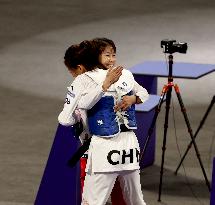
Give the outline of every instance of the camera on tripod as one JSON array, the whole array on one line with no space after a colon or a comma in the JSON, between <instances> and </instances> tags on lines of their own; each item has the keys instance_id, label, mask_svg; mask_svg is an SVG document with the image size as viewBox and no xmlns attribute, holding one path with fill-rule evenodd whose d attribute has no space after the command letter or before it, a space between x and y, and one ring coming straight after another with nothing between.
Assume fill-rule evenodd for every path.
<instances>
[{"instance_id":1,"label":"camera on tripod","mask_svg":"<svg viewBox=\"0 0 215 205\"><path fill-rule=\"evenodd\" d=\"M172 54L176 52L181 53L186 53L187 49L187 43L183 42L176 42L176 40L165 39L161 41L161 48L164 48L164 53L167 53Z\"/></svg>"}]
</instances>

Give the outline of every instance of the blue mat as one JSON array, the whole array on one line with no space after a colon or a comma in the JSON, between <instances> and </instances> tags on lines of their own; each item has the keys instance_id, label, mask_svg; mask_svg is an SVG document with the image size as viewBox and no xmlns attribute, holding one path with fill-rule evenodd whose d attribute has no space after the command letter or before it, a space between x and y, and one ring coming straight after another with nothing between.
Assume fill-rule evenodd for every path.
<instances>
[{"instance_id":1,"label":"blue mat","mask_svg":"<svg viewBox=\"0 0 215 205\"><path fill-rule=\"evenodd\" d=\"M74 133L72 127L65 127L59 124L57 130L54 140L47 163L45 169L38 192L36 198L34 205L80 205L81 201L80 184L80 166L79 162L74 168L67 167L67 162L72 155L77 149L80 145L79 141L74 137Z\"/></svg>"},{"instance_id":2,"label":"blue mat","mask_svg":"<svg viewBox=\"0 0 215 205\"><path fill-rule=\"evenodd\" d=\"M210 201L210 205L215 205L215 156L213 162L213 166L212 181L211 194Z\"/></svg>"}]
</instances>

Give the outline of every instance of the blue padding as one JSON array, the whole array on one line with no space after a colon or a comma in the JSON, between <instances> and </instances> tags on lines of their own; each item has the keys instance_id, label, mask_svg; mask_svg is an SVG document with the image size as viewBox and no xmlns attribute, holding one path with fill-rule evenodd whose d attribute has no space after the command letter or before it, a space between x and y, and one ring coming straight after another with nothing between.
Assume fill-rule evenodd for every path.
<instances>
[{"instance_id":1,"label":"blue padding","mask_svg":"<svg viewBox=\"0 0 215 205\"><path fill-rule=\"evenodd\" d=\"M108 137L111 135L117 134L119 131L119 127L118 123L116 119L116 115L113 108L114 106L114 100L113 96L104 96L89 110L87 112L88 122L90 133L94 135Z\"/></svg>"},{"instance_id":2,"label":"blue padding","mask_svg":"<svg viewBox=\"0 0 215 205\"><path fill-rule=\"evenodd\" d=\"M80 184L80 166L79 162L74 168L67 167L67 163L70 158L80 145L78 140L74 136L74 131L72 127L65 127L59 124L57 130L51 150L49 156L44 172L39 189L36 198L34 205L80 205L81 201Z\"/></svg>"},{"instance_id":3,"label":"blue padding","mask_svg":"<svg viewBox=\"0 0 215 205\"><path fill-rule=\"evenodd\" d=\"M215 65L211 64L200 64L188 63L184 63L174 62L173 67L173 77L180 78L196 79L201 77L211 72L215 71ZM168 76L168 74L167 63L163 61L147 61L136 65L131 68L130 67L130 71L134 74L145 75L164 77Z\"/></svg>"},{"instance_id":4,"label":"blue padding","mask_svg":"<svg viewBox=\"0 0 215 205\"><path fill-rule=\"evenodd\" d=\"M150 111L158 105L160 98L160 96L158 95L149 95L149 99L145 102L140 104L135 105L135 110L141 112L148 112Z\"/></svg>"},{"instance_id":5,"label":"blue padding","mask_svg":"<svg viewBox=\"0 0 215 205\"><path fill-rule=\"evenodd\" d=\"M213 166L212 181L211 193L210 200L210 205L215 205L215 158L214 156L213 162Z\"/></svg>"},{"instance_id":6,"label":"blue padding","mask_svg":"<svg viewBox=\"0 0 215 205\"><path fill-rule=\"evenodd\" d=\"M137 121L137 125L138 129L133 131L135 132L139 142L140 146L141 154L145 144L147 136L147 133L150 127L153 117L155 113L155 109L150 110L152 111L146 112L136 112ZM143 168L151 165L154 163L155 155L155 143L156 139L155 135L156 125L151 136L147 147L146 148L145 154L141 161L140 162L140 169L144 169Z\"/></svg>"}]
</instances>

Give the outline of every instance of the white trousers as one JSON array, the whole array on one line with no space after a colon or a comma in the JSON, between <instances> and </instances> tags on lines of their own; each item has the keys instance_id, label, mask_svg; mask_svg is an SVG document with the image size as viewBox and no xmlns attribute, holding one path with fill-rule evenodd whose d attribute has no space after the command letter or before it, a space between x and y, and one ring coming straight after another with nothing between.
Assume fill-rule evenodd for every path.
<instances>
[{"instance_id":1,"label":"white trousers","mask_svg":"<svg viewBox=\"0 0 215 205\"><path fill-rule=\"evenodd\" d=\"M143 196L141 188L139 170L131 170L127 171L112 172L102 173L87 173L85 178L83 194L82 195L82 205L105 205L112 191L115 182L117 177L118 177L122 191L122 193L127 205L146 205L146 204L143 199Z\"/></svg>"}]
</instances>

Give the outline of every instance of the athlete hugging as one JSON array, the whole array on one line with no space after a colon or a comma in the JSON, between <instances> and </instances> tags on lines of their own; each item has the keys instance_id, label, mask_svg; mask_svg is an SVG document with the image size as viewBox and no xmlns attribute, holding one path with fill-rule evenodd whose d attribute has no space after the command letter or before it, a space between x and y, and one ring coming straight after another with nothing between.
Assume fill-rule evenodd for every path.
<instances>
[{"instance_id":1,"label":"athlete hugging","mask_svg":"<svg viewBox=\"0 0 215 205\"><path fill-rule=\"evenodd\" d=\"M74 78L72 84L68 87L68 91L63 109L58 117L59 123L65 126L72 126L79 121L82 122L84 130L80 135L81 141L85 140L87 135L91 137L88 153L88 157L85 170L86 172L84 183L82 198L82 205L105 205L112 191L116 181L120 183L124 204L131 205L145 205L140 183L139 164L139 154L140 152L138 140L133 130L137 128L135 113L135 104L145 102L148 98L148 92L134 80L132 73L121 66L116 66L116 47L112 40L105 38L97 38L89 41L84 41L79 44L73 45L66 50L64 58L64 63Z\"/></svg>"}]
</instances>

